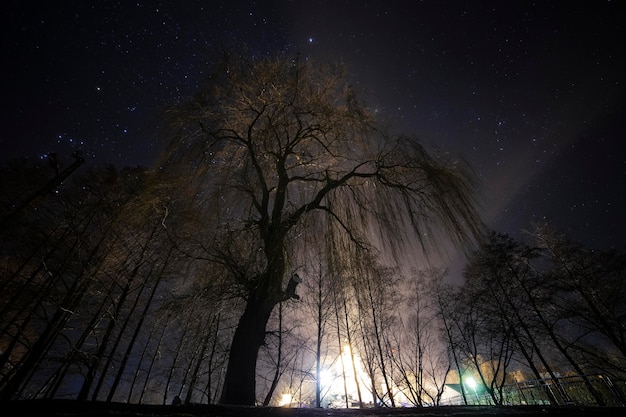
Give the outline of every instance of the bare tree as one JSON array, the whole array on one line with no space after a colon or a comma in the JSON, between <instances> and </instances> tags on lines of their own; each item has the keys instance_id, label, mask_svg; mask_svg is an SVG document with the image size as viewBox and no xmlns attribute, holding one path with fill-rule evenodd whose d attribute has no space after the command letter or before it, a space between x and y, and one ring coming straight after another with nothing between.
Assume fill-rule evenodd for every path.
<instances>
[{"instance_id":1,"label":"bare tree","mask_svg":"<svg viewBox=\"0 0 626 417\"><path fill-rule=\"evenodd\" d=\"M526 290L530 306L553 344L582 379L588 391L598 405L605 405L605 400L588 378L584 368L589 366L574 358L574 352L583 351L581 359L585 357L587 353L599 350L602 354L593 356L602 358L596 365L607 364L612 368L616 365L622 375L626 366L626 311L623 300L626 295L626 254L615 250L605 251L589 250L570 241L548 225L536 226L533 236L538 247L550 262L550 268L539 275L542 281L553 282L554 291L550 292L550 305L557 308L546 309L540 298L530 296L530 290Z\"/></svg>"},{"instance_id":2,"label":"bare tree","mask_svg":"<svg viewBox=\"0 0 626 417\"><path fill-rule=\"evenodd\" d=\"M463 289L471 293L473 298L480 300L482 314L488 317L497 317L502 325L509 333L516 344L516 353L521 355L521 361L527 364L538 381L542 379L539 368L535 363L535 355L545 370L550 374L553 380L556 378L551 366L544 354L540 338L544 335L537 326L528 307L529 300L525 297L528 282L533 280L535 274L530 262L536 255L535 251L515 241L507 235L491 232L477 251L472 254L464 271L465 283ZM545 389L551 404L558 404L557 400L550 389Z\"/></svg>"},{"instance_id":3,"label":"bare tree","mask_svg":"<svg viewBox=\"0 0 626 417\"><path fill-rule=\"evenodd\" d=\"M345 238L362 247L376 248L382 242L391 255L431 244L444 235L460 246L479 236L482 227L475 204L473 178L466 165L447 156L430 154L416 139L389 135L381 130L372 115L357 99L342 73L336 68L304 60L266 57L251 60L231 55L191 101L171 110L170 115L176 133L162 163L163 171L180 180L176 185L181 193L179 213L193 209L197 221L186 219L180 224L196 228L196 242L179 242L209 261L229 266L229 276L245 301L245 307L233 336L221 403L253 405L255 401L255 371L259 349L264 343L266 324L275 306L285 298L288 260L309 249L298 243L298 232L304 223L335 222L344 230Z\"/></svg>"},{"instance_id":4,"label":"bare tree","mask_svg":"<svg viewBox=\"0 0 626 417\"><path fill-rule=\"evenodd\" d=\"M356 343L354 339L355 326L350 319L347 289L346 287L338 285L334 302L335 315L337 326L337 339L339 350L341 353L342 375L344 386L344 394L346 397L346 408L349 404L347 382L348 378L354 379L354 387L356 391L359 407L360 408L364 407L363 396L355 356L355 349ZM347 348L350 357L345 358L343 352ZM342 329L344 334L345 342L342 338ZM347 372L351 373L348 376Z\"/></svg>"},{"instance_id":5,"label":"bare tree","mask_svg":"<svg viewBox=\"0 0 626 417\"><path fill-rule=\"evenodd\" d=\"M403 330L396 332L393 360L396 365L399 378L398 385L403 387L407 399L416 406L433 405L438 405L442 395L451 365L446 347L439 339L438 324L436 313L436 303L429 291L434 284L434 280L440 279L442 272L436 269L413 271L412 279L409 285L408 296L404 310L407 314L403 317Z\"/></svg>"},{"instance_id":6,"label":"bare tree","mask_svg":"<svg viewBox=\"0 0 626 417\"><path fill-rule=\"evenodd\" d=\"M534 235L538 246L552 261L552 269L549 277L561 285L562 296L559 304L567 317L577 323L580 327L593 332L612 344L622 357L626 359L626 308L623 301L626 296L626 255L616 250L602 251L590 250L572 242L549 226L537 227Z\"/></svg>"},{"instance_id":7,"label":"bare tree","mask_svg":"<svg viewBox=\"0 0 626 417\"><path fill-rule=\"evenodd\" d=\"M446 347L446 351L451 358L451 362L457 373L459 378L459 388L464 404L468 406L468 398L464 381L464 357L461 345L462 345L458 323L462 318L459 316L460 308L457 307L461 301L459 292L452 286L443 282L444 274L433 279L429 287L428 293L433 301L435 314L439 321L439 329L442 341Z\"/></svg>"},{"instance_id":8,"label":"bare tree","mask_svg":"<svg viewBox=\"0 0 626 417\"><path fill-rule=\"evenodd\" d=\"M69 182L42 202L35 213L22 213L25 228L21 223L3 231L19 236L10 252L21 245L28 244L28 230L42 242L35 245L36 254L14 263L15 270L10 269L9 276L13 275L19 285L10 287L10 299L26 300L30 307L21 311L3 310L1 319L3 332L11 336L8 346L4 346L1 363L6 363L4 359L14 362L0 382L3 398L18 398L22 392L44 392L36 384L46 381L48 393L56 391L69 367L67 362L79 358L74 353L82 339L80 335L83 326L93 320L80 314L90 311L85 300L92 300L93 290L97 287L96 272L100 270L114 240L111 235L115 228L115 220L126 203L139 190L143 173L136 171L119 172L109 169L87 173L95 189ZM54 358L63 358L55 363Z\"/></svg>"},{"instance_id":9,"label":"bare tree","mask_svg":"<svg viewBox=\"0 0 626 417\"><path fill-rule=\"evenodd\" d=\"M304 304L307 314L313 318L315 330L315 353L315 407L321 407L322 400L323 396L321 375L324 364L324 357L329 352L323 347L328 347L327 339L328 327L333 311L335 294L333 292L332 277L327 263L321 254L311 253L312 259L305 279L303 285L308 297L304 300Z\"/></svg>"},{"instance_id":10,"label":"bare tree","mask_svg":"<svg viewBox=\"0 0 626 417\"><path fill-rule=\"evenodd\" d=\"M395 319L395 306L399 305L398 291L399 277L396 271L389 268L383 268L372 265L365 269L356 271L355 285L354 289L358 304L362 337L368 358L368 365L373 392L379 394L377 399L383 405L394 407L396 406L395 398L393 392L393 380L391 368L392 362L388 359L391 357L390 334L393 330ZM379 376L382 383L382 388L380 392L374 386Z\"/></svg>"},{"instance_id":11,"label":"bare tree","mask_svg":"<svg viewBox=\"0 0 626 417\"><path fill-rule=\"evenodd\" d=\"M504 319L502 315L491 316L483 310L484 300L480 300L484 295L478 298L476 293L463 292L462 297L462 302L455 307L460 309L457 316L461 319L458 323L460 337L459 342L467 364L466 370L472 370L478 377L481 388L490 396L494 404L499 405L503 404L503 388L506 382L507 374L514 354L512 332L511 327Z\"/></svg>"}]
</instances>

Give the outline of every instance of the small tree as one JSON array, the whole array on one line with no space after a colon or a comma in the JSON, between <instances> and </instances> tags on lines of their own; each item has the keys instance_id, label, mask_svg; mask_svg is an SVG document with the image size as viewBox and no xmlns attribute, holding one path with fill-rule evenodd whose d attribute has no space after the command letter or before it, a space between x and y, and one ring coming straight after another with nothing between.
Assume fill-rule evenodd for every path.
<instances>
[{"instance_id":1,"label":"small tree","mask_svg":"<svg viewBox=\"0 0 626 417\"><path fill-rule=\"evenodd\" d=\"M233 338L221 402L228 404L255 405L255 373L259 348L264 344L266 324L274 307L288 296L285 291L290 261L311 249L299 241L298 236L305 222L316 230L328 230L322 223L336 223L343 231L341 245L346 253L337 259L351 259L350 248L387 250L395 255L413 251L418 246L427 247L443 236L462 246L481 234L481 224L474 199L474 178L463 163L429 153L416 139L389 135L381 130L373 115L358 101L343 72L337 66L313 65L311 61L264 57L251 60L230 55L190 101L171 110L170 114L175 133L162 163L162 171L176 180L178 212L172 214L171 225L180 220L179 225L168 230L186 238L178 245L195 244L183 248L221 267L246 303Z\"/></svg>"},{"instance_id":2,"label":"small tree","mask_svg":"<svg viewBox=\"0 0 626 417\"><path fill-rule=\"evenodd\" d=\"M408 297L403 308L405 313L404 320L404 332L396 332L394 348L396 354L392 356L398 370L399 376L398 386L403 386L407 399L416 406L430 406L439 404L452 364L445 344L438 339L439 334L437 327L442 325L437 316L437 302L431 291L445 272L437 269L413 271L409 289L407 293Z\"/></svg>"}]
</instances>

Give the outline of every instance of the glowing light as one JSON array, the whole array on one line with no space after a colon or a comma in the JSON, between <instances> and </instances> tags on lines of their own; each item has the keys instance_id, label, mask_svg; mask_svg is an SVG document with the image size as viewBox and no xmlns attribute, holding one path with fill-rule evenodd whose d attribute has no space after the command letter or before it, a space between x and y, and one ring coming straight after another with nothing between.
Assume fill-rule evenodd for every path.
<instances>
[{"instance_id":1,"label":"glowing light","mask_svg":"<svg viewBox=\"0 0 626 417\"><path fill-rule=\"evenodd\" d=\"M334 379L332 374L329 370L325 369L321 369L320 372L319 379L320 377L320 383L323 388L328 387L333 383L333 379Z\"/></svg>"},{"instance_id":2,"label":"glowing light","mask_svg":"<svg viewBox=\"0 0 626 417\"><path fill-rule=\"evenodd\" d=\"M464 379L467 387L473 389L475 392L477 387L477 383L475 380L472 376L469 376Z\"/></svg>"},{"instance_id":3,"label":"glowing light","mask_svg":"<svg viewBox=\"0 0 626 417\"><path fill-rule=\"evenodd\" d=\"M292 394L288 393L283 393L281 399L278 405L282 407L291 405L292 401Z\"/></svg>"},{"instance_id":4,"label":"glowing light","mask_svg":"<svg viewBox=\"0 0 626 417\"><path fill-rule=\"evenodd\" d=\"M345 407L346 403L346 393L350 404L356 404L359 398L358 391L358 384L363 384L361 389L364 396L368 390L367 385L364 381L370 381L363 369L359 355L355 352L351 352L350 345L346 344L342 347L340 360L335 360L332 366L321 370L319 375L323 398L323 401L327 401L337 407Z\"/></svg>"}]
</instances>

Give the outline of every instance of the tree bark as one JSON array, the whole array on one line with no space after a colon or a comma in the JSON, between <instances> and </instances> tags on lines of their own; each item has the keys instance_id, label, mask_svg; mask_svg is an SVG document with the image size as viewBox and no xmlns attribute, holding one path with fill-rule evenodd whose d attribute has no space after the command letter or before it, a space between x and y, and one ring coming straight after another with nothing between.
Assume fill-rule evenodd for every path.
<instances>
[{"instance_id":1,"label":"tree bark","mask_svg":"<svg viewBox=\"0 0 626 417\"><path fill-rule=\"evenodd\" d=\"M277 354L276 365L274 375L269 389L262 404L264 406L268 406L282 374L281 370L282 362L283 335L283 328L282 324L283 318L282 303L279 303L279 318L278 339Z\"/></svg>"},{"instance_id":2,"label":"tree bark","mask_svg":"<svg viewBox=\"0 0 626 417\"><path fill-rule=\"evenodd\" d=\"M225 380L220 402L221 404L253 406L256 402L256 386L255 382L257 358L260 347L264 344L266 324L276 303L271 296L264 291L259 290L248 299L245 308L233 337Z\"/></svg>"}]
</instances>

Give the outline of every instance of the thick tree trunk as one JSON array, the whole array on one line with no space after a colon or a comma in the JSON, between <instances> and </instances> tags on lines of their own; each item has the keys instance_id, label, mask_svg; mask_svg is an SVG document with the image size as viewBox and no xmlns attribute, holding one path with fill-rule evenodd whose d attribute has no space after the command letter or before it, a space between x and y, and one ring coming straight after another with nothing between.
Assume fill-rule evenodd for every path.
<instances>
[{"instance_id":1,"label":"thick tree trunk","mask_svg":"<svg viewBox=\"0 0 626 417\"><path fill-rule=\"evenodd\" d=\"M256 367L259 349L265 342L266 327L273 309L285 295L282 290L282 281L285 270L282 227L269 227L264 239L265 245L264 251L267 261L267 268L265 272L256 277L256 285L249 291L244 311L240 319L232 340L222 394L220 400L220 404L252 406L256 405ZM276 214L276 219L280 218L280 214ZM281 194L279 189L277 199ZM282 204L275 202L281 208Z\"/></svg>"},{"instance_id":2,"label":"thick tree trunk","mask_svg":"<svg viewBox=\"0 0 626 417\"><path fill-rule=\"evenodd\" d=\"M253 406L256 401L255 383L256 367L259 348L264 344L266 324L274 307L277 303L274 298L260 290L250 296L243 314L240 319L232 341L224 385L220 401L221 404Z\"/></svg>"},{"instance_id":3,"label":"thick tree trunk","mask_svg":"<svg viewBox=\"0 0 626 417\"><path fill-rule=\"evenodd\" d=\"M282 374L282 359L283 337L283 332L282 328L283 316L282 303L279 303L279 315L278 342L277 351L276 366L274 374L270 388L267 393L263 402L262 406L268 406Z\"/></svg>"}]
</instances>

